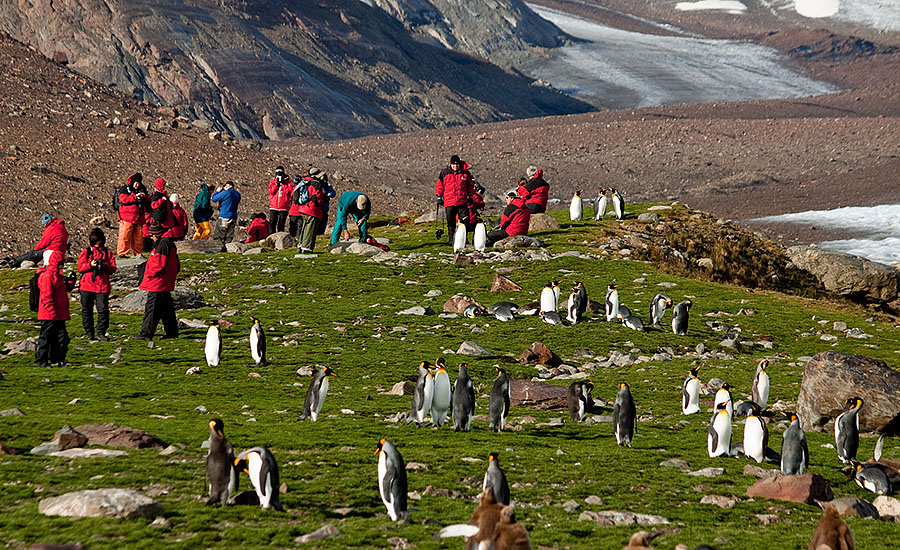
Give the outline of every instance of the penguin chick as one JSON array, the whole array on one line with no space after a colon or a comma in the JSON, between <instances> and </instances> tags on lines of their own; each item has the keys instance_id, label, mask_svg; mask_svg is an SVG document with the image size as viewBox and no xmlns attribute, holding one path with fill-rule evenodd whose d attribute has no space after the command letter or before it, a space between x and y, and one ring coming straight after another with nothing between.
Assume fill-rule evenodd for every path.
<instances>
[{"instance_id":1,"label":"penguin chick","mask_svg":"<svg viewBox=\"0 0 900 550\"><path fill-rule=\"evenodd\" d=\"M522 524L516 522L515 509L511 506L506 506L500 510L500 519L495 528L494 544L493 545L494 550L532 550L531 542L527 531Z\"/></svg>"},{"instance_id":2,"label":"penguin chick","mask_svg":"<svg viewBox=\"0 0 900 550\"><path fill-rule=\"evenodd\" d=\"M221 335L218 320L209 320L209 328L207 331L205 347L205 354L208 366L213 367L219 365L221 356Z\"/></svg>"},{"instance_id":3,"label":"penguin chick","mask_svg":"<svg viewBox=\"0 0 900 550\"><path fill-rule=\"evenodd\" d=\"M672 325L673 333L677 335L686 335L688 327L688 318L689 312L692 306L692 301L688 299L681 302L674 307Z\"/></svg>"},{"instance_id":4,"label":"penguin chick","mask_svg":"<svg viewBox=\"0 0 900 550\"><path fill-rule=\"evenodd\" d=\"M698 374L700 367L699 365L689 371L688 375L683 384L682 399L682 411L684 415L696 414L700 412L699 401L699 396L701 384Z\"/></svg>"},{"instance_id":5,"label":"penguin chick","mask_svg":"<svg viewBox=\"0 0 900 550\"><path fill-rule=\"evenodd\" d=\"M499 503L506 505L510 505L510 489L505 474L499 465L499 454L493 451L489 456L489 464L483 480L483 491L490 487Z\"/></svg>"},{"instance_id":6,"label":"penguin chick","mask_svg":"<svg viewBox=\"0 0 900 550\"><path fill-rule=\"evenodd\" d=\"M809 452L805 434L799 423L799 418L793 412L785 413L787 418L790 423L783 435L781 451L781 469L782 473L790 475L801 474L808 465L809 457Z\"/></svg>"},{"instance_id":7,"label":"penguin chick","mask_svg":"<svg viewBox=\"0 0 900 550\"><path fill-rule=\"evenodd\" d=\"M636 415L636 409L634 401L627 383L621 383L619 392L616 395L613 413L613 428L616 439L619 446L625 445L631 447L635 429Z\"/></svg>"},{"instance_id":8,"label":"penguin chick","mask_svg":"<svg viewBox=\"0 0 900 550\"><path fill-rule=\"evenodd\" d=\"M407 509L407 480L405 464L399 452L391 442L382 437L374 454L379 454L378 471L378 480L379 492L383 502L392 521L400 519L409 519L409 513Z\"/></svg>"},{"instance_id":9,"label":"penguin chick","mask_svg":"<svg viewBox=\"0 0 900 550\"><path fill-rule=\"evenodd\" d=\"M216 418L209 422L210 438L209 452L206 461L206 472L209 485L209 498L206 502L207 506L219 502L223 506L229 503L237 488L237 480L234 467L234 454L232 445L226 439L224 433L224 425L221 419Z\"/></svg>"},{"instance_id":10,"label":"penguin chick","mask_svg":"<svg viewBox=\"0 0 900 550\"><path fill-rule=\"evenodd\" d=\"M280 481L278 467L274 457L265 447L254 447L241 453L234 461L236 469L247 473L256 492L262 509L274 508L278 511L284 511L279 499Z\"/></svg>"},{"instance_id":11,"label":"penguin chick","mask_svg":"<svg viewBox=\"0 0 900 550\"><path fill-rule=\"evenodd\" d=\"M459 373L454 385L452 396L452 418L454 427L454 431L461 431L468 432L471 428L471 424L475 409L475 396L473 383L468 373L468 366L465 362L459 365Z\"/></svg>"},{"instance_id":12,"label":"penguin chick","mask_svg":"<svg viewBox=\"0 0 900 550\"><path fill-rule=\"evenodd\" d=\"M567 407L570 413L570 418L572 422L580 422L585 419L590 403L590 393L593 388L593 383L589 381L575 381L569 385L567 392Z\"/></svg>"},{"instance_id":13,"label":"penguin chick","mask_svg":"<svg viewBox=\"0 0 900 550\"><path fill-rule=\"evenodd\" d=\"M325 401L329 385L328 376L332 376L337 377L336 373L328 367L323 367L315 370L306 394L303 411L298 420L299 422L308 418L315 423Z\"/></svg>"},{"instance_id":14,"label":"penguin chick","mask_svg":"<svg viewBox=\"0 0 900 550\"><path fill-rule=\"evenodd\" d=\"M854 538L847 523L842 519L834 506L829 502L817 502L824 509L824 515L819 521L815 529L808 547L809 550L819 550L823 547L835 550L855 550L855 545Z\"/></svg>"},{"instance_id":15,"label":"penguin chick","mask_svg":"<svg viewBox=\"0 0 900 550\"><path fill-rule=\"evenodd\" d=\"M622 550L652 550L650 544L660 533L650 533L646 531L638 531L632 535L627 545Z\"/></svg>"},{"instance_id":16,"label":"penguin chick","mask_svg":"<svg viewBox=\"0 0 900 550\"><path fill-rule=\"evenodd\" d=\"M489 430L492 431L501 432L505 425L509 410L510 404L510 382L505 370L495 366L498 376L495 381L490 395L489 406L490 421Z\"/></svg>"},{"instance_id":17,"label":"penguin chick","mask_svg":"<svg viewBox=\"0 0 900 550\"><path fill-rule=\"evenodd\" d=\"M890 481L885 472L877 465L863 465L854 459L850 461L854 471L854 479L859 486L864 489L878 495L890 495L892 492L892 486Z\"/></svg>"},{"instance_id":18,"label":"penguin chick","mask_svg":"<svg viewBox=\"0 0 900 550\"><path fill-rule=\"evenodd\" d=\"M769 364L768 359L761 359L758 364L754 377L751 389L751 398L763 411L767 406L770 387L770 381L769 376L766 370Z\"/></svg>"},{"instance_id":19,"label":"penguin chick","mask_svg":"<svg viewBox=\"0 0 900 550\"><path fill-rule=\"evenodd\" d=\"M250 333L250 341L251 355L254 361L257 365L266 364L266 343L264 331L263 331L260 320L254 317L251 317L252 325Z\"/></svg>"},{"instance_id":20,"label":"penguin chick","mask_svg":"<svg viewBox=\"0 0 900 550\"><path fill-rule=\"evenodd\" d=\"M834 424L836 447L839 459L845 464L856 458L859 441L859 421L858 414L863 404L863 400L858 397L852 397L847 399L844 405L844 412L837 417Z\"/></svg>"}]
</instances>

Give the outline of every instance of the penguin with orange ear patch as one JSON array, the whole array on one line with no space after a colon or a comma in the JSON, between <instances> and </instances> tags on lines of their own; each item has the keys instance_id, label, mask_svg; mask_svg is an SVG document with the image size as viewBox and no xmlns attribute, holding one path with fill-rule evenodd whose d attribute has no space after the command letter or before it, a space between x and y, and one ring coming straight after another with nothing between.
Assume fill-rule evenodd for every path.
<instances>
[{"instance_id":1,"label":"penguin with orange ear patch","mask_svg":"<svg viewBox=\"0 0 900 550\"><path fill-rule=\"evenodd\" d=\"M209 484L210 497L206 502L208 506L219 502L223 506L229 503L237 487L237 476L233 466L234 454L232 445L225 438L223 421L217 418L209 421L210 439L209 452L206 461L206 472Z\"/></svg>"},{"instance_id":2,"label":"penguin with orange ear patch","mask_svg":"<svg viewBox=\"0 0 900 550\"><path fill-rule=\"evenodd\" d=\"M391 442L383 438L379 442L375 454L379 455L377 472L379 492L383 502L392 521L400 519L409 519L409 513L407 509L407 480L405 463L399 452Z\"/></svg>"}]
</instances>

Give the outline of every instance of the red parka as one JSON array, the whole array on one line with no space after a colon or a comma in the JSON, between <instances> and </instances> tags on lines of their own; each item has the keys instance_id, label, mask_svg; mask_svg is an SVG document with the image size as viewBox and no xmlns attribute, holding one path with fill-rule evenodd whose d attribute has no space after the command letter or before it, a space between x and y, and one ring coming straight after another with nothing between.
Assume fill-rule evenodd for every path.
<instances>
[{"instance_id":1,"label":"red parka","mask_svg":"<svg viewBox=\"0 0 900 550\"><path fill-rule=\"evenodd\" d=\"M109 278L111 274L116 272L117 268L115 261L115 254L109 249L94 246L84 249L79 255L77 267L78 271L82 276L79 285L79 290L97 293L109 293L111 289ZM94 273L90 261L94 259L100 260L102 268L99 272Z\"/></svg>"},{"instance_id":2,"label":"red parka","mask_svg":"<svg viewBox=\"0 0 900 550\"><path fill-rule=\"evenodd\" d=\"M172 203L172 215L176 225L167 231L164 236L169 236L177 239L182 238L187 234L188 222L187 214L179 204Z\"/></svg>"},{"instance_id":3,"label":"red parka","mask_svg":"<svg viewBox=\"0 0 900 550\"><path fill-rule=\"evenodd\" d=\"M435 192L438 197L442 197L444 206L458 206L467 204L471 195L474 193L475 183L469 172L469 164L466 162L462 162L460 170L455 172L448 166L440 174L435 187Z\"/></svg>"},{"instance_id":4,"label":"red parka","mask_svg":"<svg viewBox=\"0 0 900 550\"><path fill-rule=\"evenodd\" d=\"M38 309L38 320L45 321L66 321L70 319L69 302L69 297L66 291L64 279L61 270L61 256L55 255L51 257L60 259L55 262L52 258L48 265L38 270L38 286L40 294Z\"/></svg>"},{"instance_id":5,"label":"red parka","mask_svg":"<svg viewBox=\"0 0 900 550\"><path fill-rule=\"evenodd\" d=\"M157 178L154 185L156 190L150 197L150 203L153 220L157 221L163 228L170 229L176 225L176 221L173 215L171 202L169 200L167 191L165 189L166 182L161 178Z\"/></svg>"},{"instance_id":6,"label":"red parka","mask_svg":"<svg viewBox=\"0 0 900 550\"><path fill-rule=\"evenodd\" d=\"M479 212L486 206L483 198L480 193L474 192L468 204L468 223L477 223L480 219Z\"/></svg>"},{"instance_id":7,"label":"red parka","mask_svg":"<svg viewBox=\"0 0 900 550\"><path fill-rule=\"evenodd\" d=\"M170 292L174 290L177 275L180 265L175 244L171 238L164 237L159 240L151 252L145 267L144 276L139 288L151 292Z\"/></svg>"},{"instance_id":8,"label":"red parka","mask_svg":"<svg viewBox=\"0 0 900 550\"><path fill-rule=\"evenodd\" d=\"M54 218L45 226L41 239L35 246L35 250L50 250L60 252L63 256L67 253L69 235L66 228L65 223L61 220Z\"/></svg>"},{"instance_id":9,"label":"red parka","mask_svg":"<svg viewBox=\"0 0 900 550\"><path fill-rule=\"evenodd\" d=\"M304 205L298 205L298 210L299 214L304 214L312 216L319 220L324 220L324 211L323 206L326 199L326 195L319 187L317 180L310 176L304 176L302 184L306 184L310 199ZM317 184L313 185L315 181Z\"/></svg>"},{"instance_id":10,"label":"red parka","mask_svg":"<svg viewBox=\"0 0 900 550\"><path fill-rule=\"evenodd\" d=\"M525 198L525 204L536 204L545 210L548 201L549 189L549 185L542 177L543 172L539 169L526 185L520 186L517 191L518 195Z\"/></svg>"},{"instance_id":11,"label":"red parka","mask_svg":"<svg viewBox=\"0 0 900 550\"><path fill-rule=\"evenodd\" d=\"M248 238L243 242L248 243L259 241L265 239L269 234L269 228L268 221L264 218L257 217L252 220L251 224L248 228Z\"/></svg>"},{"instance_id":12,"label":"red parka","mask_svg":"<svg viewBox=\"0 0 900 550\"><path fill-rule=\"evenodd\" d=\"M289 177L286 176L280 184L274 177L270 182L268 190L269 198L269 209L285 211L290 209L291 205L291 196L293 189L293 185Z\"/></svg>"},{"instance_id":13,"label":"red parka","mask_svg":"<svg viewBox=\"0 0 900 550\"><path fill-rule=\"evenodd\" d=\"M501 229L504 229L509 236L522 235L527 235L528 233L530 218L530 212L525 206L525 199L521 197L512 200L512 201L506 208L501 216Z\"/></svg>"},{"instance_id":14,"label":"red parka","mask_svg":"<svg viewBox=\"0 0 900 550\"><path fill-rule=\"evenodd\" d=\"M120 189L118 196L119 204L118 215L120 220L130 223L142 223L142 206L141 201L137 196L139 189L135 189L131 184L133 175L128 178L128 184Z\"/></svg>"}]
</instances>

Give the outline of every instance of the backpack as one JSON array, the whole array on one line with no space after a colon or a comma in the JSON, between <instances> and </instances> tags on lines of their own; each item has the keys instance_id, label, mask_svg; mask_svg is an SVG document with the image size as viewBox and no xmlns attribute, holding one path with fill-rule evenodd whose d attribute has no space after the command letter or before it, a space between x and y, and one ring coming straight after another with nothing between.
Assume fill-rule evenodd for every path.
<instances>
[{"instance_id":1,"label":"backpack","mask_svg":"<svg viewBox=\"0 0 900 550\"><path fill-rule=\"evenodd\" d=\"M293 202L299 205L303 205L310 201L310 197L308 187L308 182L301 180L300 185L299 183L293 192L292 197Z\"/></svg>"},{"instance_id":2,"label":"backpack","mask_svg":"<svg viewBox=\"0 0 900 550\"><path fill-rule=\"evenodd\" d=\"M151 217L163 227L167 227L166 222L173 219L171 202L167 197L162 202L160 206L151 209ZM156 192L151 198L151 201L159 200L163 195L160 193L158 197Z\"/></svg>"},{"instance_id":3,"label":"backpack","mask_svg":"<svg viewBox=\"0 0 900 550\"><path fill-rule=\"evenodd\" d=\"M120 207L119 196L121 192L121 189L117 188L114 191L114 197L112 203L112 208L114 212L118 213Z\"/></svg>"},{"instance_id":4,"label":"backpack","mask_svg":"<svg viewBox=\"0 0 900 550\"><path fill-rule=\"evenodd\" d=\"M29 281L29 309L33 312L37 312L39 308L40 294L38 283L38 275L36 272Z\"/></svg>"}]
</instances>

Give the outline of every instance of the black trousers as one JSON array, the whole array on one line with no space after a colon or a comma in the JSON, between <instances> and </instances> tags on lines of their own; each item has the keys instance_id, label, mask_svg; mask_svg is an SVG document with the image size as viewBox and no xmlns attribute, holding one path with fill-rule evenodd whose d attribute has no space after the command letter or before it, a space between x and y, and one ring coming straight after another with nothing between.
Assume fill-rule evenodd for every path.
<instances>
[{"instance_id":1,"label":"black trousers","mask_svg":"<svg viewBox=\"0 0 900 550\"><path fill-rule=\"evenodd\" d=\"M41 326L36 347L35 358L37 364L42 365L52 363L60 363L65 362L68 350L70 340L66 327L66 321L53 321L45 320L41 322Z\"/></svg>"},{"instance_id":2,"label":"black trousers","mask_svg":"<svg viewBox=\"0 0 900 550\"><path fill-rule=\"evenodd\" d=\"M289 222L288 229L291 236L296 238L299 234L299 230L302 219L302 216L289 216Z\"/></svg>"},{"instance_id":3,"label":"black trousers","mask_svg":"<svg viewBox=\"0 0 900 550\"><path fill-rule=\"evenodd\" d=\"M109 293L98 293L86 291L80 291L82 311L82 325L86 334L89 338L93 339L95 335L105 335L108 329L109 323ZM97 317L96 334L95 331L93 313L95 305L97 310Z\"/></svg>"},{"instance_id":4,"label":"black trousers","mask_svg":"<svg viewBox=\"0 0 900 550\"><path fill-rule=\"evenodd\" d=\"M502 229L498 229L490 231L486 235L486 246L492 246L494 243L509 237L508 233Z\"/></svg>"},{"instance_id":5,"label":"black trousers","mask_svg":"<svg viewBox=\"0 0 900 550\"><path fill-rule=\"evenodd\" d=\"M546 211L546 208L538 205L534 203L529 203L531 204L526 204L525 206L529 211L531 214L542 213Z\"/></svg>"},{"instance_id":6,"label":"black trousers","mask_svg":"<svg viewBox=\"0 0 900 550\"><path fill-rule=\"evenodd\" d=\"M269 209L269 226L270 234L277 232L282 232L285 230L285 226L288 216L288 210L277 210Z\"/></svg>"},{"instance_id":7,"label":"black trousers","mask_svg":"<svg viewBox=\"0 0 900 550\"><path fill-rule=\"evenodd\" d=\"M140 335L149 338L153 337L160 321L162 321L166 337L173 338L178 336L178 329L174 304L171 292L148 292L144 316L141 328Z\"/></svg>"},{"instance_id":8,"label":"black trousers","mask_svg":"<svg viewBox=\"0 0 900 550\"><path fill-rule=\"evenodd\" d=\"M32 250L14 258L15 266L18 267L22 262L26 261L30 261L36 264L42 261L43 257L43 250Z\"/></svg>"},{"instance_id":9,"label":"black trousers","mask_svg":"<svg viewBox=\"0 0 900 550\"><path fill-rule=\"evenodd\" d=\"M445 206L446 217L448 229L449 243L453 243L456 227L458 215L467 219L468 219L468 205L458 205L456 206ZM467 228L469 228L468 224L465 224Z\"/></svg>"}]
</instances>

